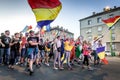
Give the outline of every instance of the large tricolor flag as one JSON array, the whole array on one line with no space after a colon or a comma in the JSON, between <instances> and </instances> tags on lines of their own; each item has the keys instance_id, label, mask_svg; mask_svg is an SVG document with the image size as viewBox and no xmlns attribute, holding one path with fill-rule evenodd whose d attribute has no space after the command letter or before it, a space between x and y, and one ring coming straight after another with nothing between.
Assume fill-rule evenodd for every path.
<instances>
[{"instance_id":1,"label":"large tricolor flag","mask_svg":"<svg viewBox=\"0 0 120 80\"><path fill-rule=\"evenodd\" d=\"M61 2L58 0L28 0L29 5L31 6L32 10L33 11L36 18L37 23L40 29L41 28L44 26L47 26L48 25L53 21L55 20L60 11L62 7Z\"/></svg>"},{"instance_id":2,"label":"large tricolor flag","mask_svg":"<svg viewBox=\"0 0 120 80\"><path fill-rule=\"evenodd\" d=\"M108 64L108 62L105 57L105 46L104 46L97 48L96 52L97 52L98 57L106 64Z\"/></svg>"},{"instance_id":3,"label":"large tricolor flag","mask_svg":"<svg viewBox=\"0 0 120 80\"><path fill-rule=\"evenodd\" d=\"M109 28L110 30L112 26L116 23L118 23L116 22L120 19L120 15L110 18L106 19L107 20L102 20Z\"/></svg>"},{"instance_id":4,"label":"large tricolor flag","mask_svg":"<svg viewBox=\"0 0 120 80\"><path fill-rule=\"evenodd\" d=\"M98 56L100 59L104 59L105 57L105 47L104 46L102 47L97 48L97 51L96 51L98 55Z\"/></svg>"}]
</instances>

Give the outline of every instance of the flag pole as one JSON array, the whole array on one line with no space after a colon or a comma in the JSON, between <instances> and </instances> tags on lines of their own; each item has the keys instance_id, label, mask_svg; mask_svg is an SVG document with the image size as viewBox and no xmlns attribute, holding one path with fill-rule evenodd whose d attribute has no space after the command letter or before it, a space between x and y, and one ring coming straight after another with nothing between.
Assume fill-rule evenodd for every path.
<instances>
[{"instance_id":1,"label":"flag pole","mask_svg":"<svg viewBox=\"0 0 120 80\"><path fill-rule=\"evenodd\" d=\"M112 36L112 29L110 29L110 46L111 56L115 56L115 52L113 52L113 46L112 48L113 43Z\"/></svg>"}]
</instances>

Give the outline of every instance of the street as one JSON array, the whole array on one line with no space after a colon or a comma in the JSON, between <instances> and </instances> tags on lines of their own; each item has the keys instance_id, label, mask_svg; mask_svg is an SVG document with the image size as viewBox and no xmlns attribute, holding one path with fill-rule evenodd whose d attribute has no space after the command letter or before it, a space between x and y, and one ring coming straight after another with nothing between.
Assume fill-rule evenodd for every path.
<instances>
[{"instance_id":1,"label":"street","mask_svg":"<svg viewBox=\"0 0 120 80\"><path fill-rule=\"evenodd\" d=\"M1 65L0 68L0 80L118 80L120 78L119 73L120 75L120 57L107 57L107 58L109 62L109 64L107 65L100 65L92 71L87 70L87 68L83 69L82 70L81 65L76 64L73 66L73 70L71 71L67 69L67 66L64 66L65 69L63 70L54 70L52 64L53 64L51 61L50 66L51 67L48 67L43 64L42 65L39 69L35 68L34 69L35 71L33 75L31 76L29 76L28 72L25 71L25 67L15 66L15 69L14 70L10 70L5 66ZM93 63L91 63L92 68L93 67Z\"/></svg>"}]
</instances>

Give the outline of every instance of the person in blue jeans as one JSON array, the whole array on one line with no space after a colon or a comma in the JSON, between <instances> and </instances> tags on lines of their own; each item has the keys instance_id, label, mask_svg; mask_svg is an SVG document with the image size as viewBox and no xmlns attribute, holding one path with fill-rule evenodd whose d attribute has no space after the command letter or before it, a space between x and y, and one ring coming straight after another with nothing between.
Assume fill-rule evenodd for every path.
<instances>
[{"instance_id":1,"label":"person in blue jeans","mask_svg":"<svg viewBox=\"0 0 120 80\"><path fill-rule=\"evenodd\" d=\"M33 63L35 58L36 52L36 47L38 46L39 42L39 38L38 38L34 35L34 31L31 30L29 33L30 33L30 35L27 40L28 44L29 44L28 49L28 53L29 63L30 75L34 74L33 73Z\"/></svg>"},{"instance_id":2,"label":"person in blue jeans","mask_svg":"<svg viewBox=\"0 0 120 80\"><path fill-rule=\"evenodd\" d=\"M0 41L0 63L1 65L3 61L3 57L4 47L3 49L4 44L3 47Z\"/></svg>"},{"instance_id":3,"label":"person in blue jeans","mask_svg":"<svg viewBox=\"0 0 120 80\"><path fill-rule=\"evenodd\" d=\"M1 42L6 46L3 46L3 62L6 66L7 65L9 64L10 52L10 46L11 38L9 37L10 33L10 32L11 31L7 30L5 31L5 35L1 36Z\"/></svg>"},{"instance_id":4,"label":"person in blue jeans","mask_svg":"<svg viewBox=\"0 0 120 80\"><path fill-rule=\"evenodd\" d=\"M14 69L15 60L16 61L18 61L18 58L20 54L20 38L19 40L20 34L19 33L15 33L14 37L11 42L11 47L10 51L11 51L10 55L10 59L8 68L10 69Z\"/></svg>"},{"instance_id":5,"label":"person in blue jeans","mask_svg":"<svg viewBox=\"0 0 120 80\"><path fill-rule=\"evenodd\" d=\"M45 45L42 40L39 41L41 41L39 45L38 46L38 47L40 51L40 61L43 62L45 57L44 54L45 56Z\"/></svg>"}]
</instances>

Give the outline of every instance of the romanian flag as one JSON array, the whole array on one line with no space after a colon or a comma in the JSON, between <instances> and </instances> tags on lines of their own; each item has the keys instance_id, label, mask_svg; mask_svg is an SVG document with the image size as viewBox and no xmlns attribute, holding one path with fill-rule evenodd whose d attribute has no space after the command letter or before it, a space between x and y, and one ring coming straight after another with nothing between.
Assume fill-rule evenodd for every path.
<instances>
[{"instance_id":1,"label":"romanian flag","mask_svg":"<svg viewBox=\"0 0 120 80\"><path fill-rule=\"evenodd\" d=\"M42 26L47 26L48 25L53 21L55 20L60 11L62 7L61 2L58 0L28 0L29 5L31 6L32 10L33 11L35 16L36 16L36 20L39 27L40 28L44 27Z\"/></svg>"},{"instance_id":2,"label":"romanian flag","mask_svg":"<svg viewBox=\"0 0 120 80\"><path fill-rule=\"evenodd\" d=\"M111 27L120 19L120 15L110 18L106 19L107 20L102 20L108 27ZM109 29L110 29L111 28L109 28Z\"/></svg>"},{"instance_id":3,"label":"romanian flag","mask_svg":"<svg viewBox=\"0 0 120 80\"><path fill-rule=\"evenodd\" d=\"M40 33L43 34L44 34L46 30L47 32L50 31L50 25L46 25L48 26L43 26Z\"/></svg>"},{"instance_id":4,"label":"romanian flag","mask_svg":"<svg viewBox=\"0 0 120 80\"><path fill-rule=\"evenodd\" d=\"M105 57L105 47L104 46L102 47L97 48L97 51L96 51L98 55L98 56L100 59L104 59Z\"/></svg>"},{"instance_id":5,"label":"romanian flag","mask_svg":"<svg viewBox=\"0 0 120 80\"><path fill-rule=\"evenodd\" d=\"M96 53L97 51L98 57L105 63L103 64L108 64L108 62L105 57L105 46L97 48Z\"/></svg>"},{"instance_id":6,"label":"romanian flag","mask_svg":"<svg viewBox=\"0 0 120 80\"><path fill-rule=\"evenodd\" d=\"M23 30L20 32L24 32L22 33L27 32L32 29L32 28L31 24L30 26L25 26Z\"/></svg>"}]
</instances>

